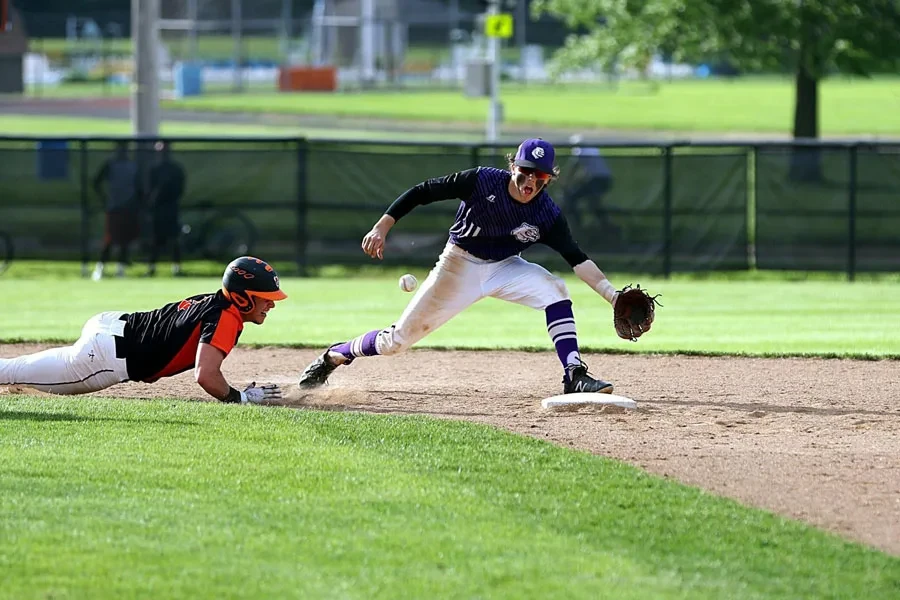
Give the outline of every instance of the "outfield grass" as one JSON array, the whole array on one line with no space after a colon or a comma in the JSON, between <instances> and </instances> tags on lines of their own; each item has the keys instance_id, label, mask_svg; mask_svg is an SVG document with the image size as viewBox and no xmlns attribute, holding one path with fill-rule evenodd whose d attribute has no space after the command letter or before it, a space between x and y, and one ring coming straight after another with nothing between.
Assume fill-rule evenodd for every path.
<instances>
[{"instance_id":1,"label":"outfield grass","mask_svg":"<svg viewBox=\"0 0 900 600\"><path fill-rule=\"evenodd\" d=\"M502 87L506 123L539 127L569 127L710 132L772 132L787 133L791 130L794 92L793 81L786 79L757 79L682 81L662 84L655 93L641 83L625 83L616 91L606 86L506 84ZM488 99L466 97L459 91L403 91L329 94L262 94L208 95L166 102L167 106L199 110L309 114L434 121L483 123L487 113ZM820 101L821 131L822 135L900 135L900 81L896 77L870 80L831 79L822 84Z\"/></svg>"},{"instance_id":2,"label":"outfield grass","mask_svg":"<svg viewBox=\"0 0 900 600\"><path fill-rule=\"evenodd\" d=\"M661 84L656 90L639 82L623 82L616 90L605 84L503 84L502 91L506 125L534 127L537 135L544 128L568 128L713 133L787 133L791 132L795 86L790 78L769 78L687 80ZM165 107L211 112L268 113L438 122L451 123L484 124L488 109L488 99L467 97L459 90L416 90L325 93L248 92L237 94L217 93L177 100L162 101ZM821 83L820 128L823 136L862 136L900 137L900 79L891 76L869 80L834 78ZM81 86L41 90L42 95L100 95L101 86ZM110 88L114 94L124 93L123 89Z\"/></svg>"},{"instance_id":3,"label":"outfield grass","mask_svg":"<svg viewBox=\"0 0 900 600\"><path fill-rule=\"evenodd\" d=\"M462 133L452 133L409 132L373 129L345 129L296 126L282 124L260 125L215 122L215 116L204 117L198 116L198 121L163 121L160 126L160 134L173 136L239 137L300 137L357 140L436 141L478 141L479 136ZM134 131L130 120L96 118L16 115L0 115L0 135L15 136L80 136L103 135L129 135Z\"/></svg>"},{"instance_id":4,"label":"outfield grass","mask_svg":"<svg viewBox=\"0 0 900 600\"><path fill-rule=\"evenodd\" d=\"M573 298L581 345L587 350L614 352L672 352L771 355L810 355L900 358L900 281L890 279L851 283L836 280L789 281L779 280L734 281L685 277L670 280L610 273L613 282L619 286L638 282L652 292L662 294L654 328L636 344L617 339L611 324L611 307L572 275L566 277ZM3 286L15 286L16 293L7 297L7 309L0 314L0 340L75 340L85 319L102 310L146 310L190 294L216 290L220 283L218 278L105 280L99 283L81 279L74 265L68 278L16 278L16 272L28 272L27 264L16 263L3 278ZM277 306L264 327L249 326L240 340L245 344L278 344L319 347L394 323L411 297L398 289L395 274L380 276L317 278L283 277L283 288L291 297ZM542 312L492 299L481 301L420 342L415 347L460 348L518 348L551 349ZM876 295L879 299L878 310L859 311ZM412 270L422 281L427 271ZM134 266L132 274L141 273L142 267ZM61 311L59 298L67 298Z\"/></svg>"},{"instance_id":5,"label":"outfield grass","mask_svg":"<svg viewBox=\"0 0 900 600\"><path fill-rule=\"evenodd\" d=\"M91 597L252 598L601 598L895 598L900 582L900 560L797 523L646 474L630 466L482 426L418 417L397 417L159 401L135 402L95 399L0 397L0 569L4 574L0 598Z\"/></svg>"}]
</instances>

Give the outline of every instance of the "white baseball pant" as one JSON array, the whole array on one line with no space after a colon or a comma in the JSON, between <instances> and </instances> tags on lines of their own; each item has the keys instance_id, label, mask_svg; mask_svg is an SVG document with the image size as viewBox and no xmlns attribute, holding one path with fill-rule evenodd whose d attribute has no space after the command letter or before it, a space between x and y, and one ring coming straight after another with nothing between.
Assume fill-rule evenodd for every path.
<instances>
[{"instance_id":1,"label":"white baseball pant","mask_svg":"<svg viewBox=\"0 0 900 600\"><path fill-rule=\"evenodd\" d=\"M80 338L71 346L49 349L33 354L10 359L0 359L0 385L21 385L56 394L79 394L97 391L128 380L125 358L116 358L115 336L123 336L125 322L119 319L123 312L104 312L89 319L83 327Z\"/></svg>"},{"instance_id":2,"label":"white baseball pant","mask_svg":"<svg viewBox=\"0 0 900 600\"><path fill-rule=\"evenodd\" d=\"M476 302L489 296L541 310L554 303L570 298L564 281L540 266L515 256L499 261L490 261L477 258L455 245L448 243L431 271L394 326L377 334L376 347L379 354L388 355L402 352Z\"/></svg>"}]
</instances>

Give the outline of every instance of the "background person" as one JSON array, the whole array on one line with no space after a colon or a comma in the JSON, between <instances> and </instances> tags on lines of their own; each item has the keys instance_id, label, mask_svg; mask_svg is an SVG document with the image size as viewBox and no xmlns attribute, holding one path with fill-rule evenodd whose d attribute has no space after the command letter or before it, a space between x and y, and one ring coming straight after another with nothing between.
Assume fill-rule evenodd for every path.
<instances>
[{"instance_id":1,"label":"background person","mask_svg":"<svg viewBox=\"0 0 900 600\"><path fill-rule=\"evenodd\" d=\"M186 178L184 168L171 157L171 144L164 142L157 142L156 149L160 160L151 170L149 176L149 192L148 197L152 220L153 239L149 257L147 276L156 275L156 263L162 251L170 244L172 251L172 274L176 276L181 275L181 244L180 240L181 228L179 205L186 186Z\"/></svg>"},{"instance_id":2,"label":"background person","mask_svg":"<svg viewBox=\"0 0 900 600\"><path fill-rule=\"evenodd\" d=\"M125 268L129 263L129 246L139 236L140 190L139 171L136 162L129 156L127 142L116 142L115 155L103 163L93 180L94 192L104 201L105 217L105 230L103 246L99 260L92 274L92 279L97 281L103 278L105 265L109 260L113 246L118 248L117 276L124 277Z\"/></svg>"}]
</instances>

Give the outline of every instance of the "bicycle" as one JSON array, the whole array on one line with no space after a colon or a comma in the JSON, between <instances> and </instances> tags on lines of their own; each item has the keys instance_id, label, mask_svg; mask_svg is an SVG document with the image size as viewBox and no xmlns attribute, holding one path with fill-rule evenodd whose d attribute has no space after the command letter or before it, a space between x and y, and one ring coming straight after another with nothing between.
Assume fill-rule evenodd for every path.
<instances>
[{"instance_id":1,"label":"bicycle","mask_svg":"<svg viewBox=\"0 0 900 600\"><path fill-rule=\"evenodd\" d=\"M187 221L181 227L182 250L186 257L197 257L212 261L227 262L238 256L251 254L258 239L258 231L252 220L239 211L228 209L218 209L201 206L186 210L193 211L198 210L204 213L198 225L193 226Z\"/></svg>"},{"instance_id":2,"label":"bicycle","mask_svg":"<svg viewBox=\"0 0 900 600\"><path fill-rule=\"evenodd\" d=\"M14 247L12 237L7 233L3 231L0 231L0 274L4 273L9 268L14 256Z\"/></svg>"}]
</instances>

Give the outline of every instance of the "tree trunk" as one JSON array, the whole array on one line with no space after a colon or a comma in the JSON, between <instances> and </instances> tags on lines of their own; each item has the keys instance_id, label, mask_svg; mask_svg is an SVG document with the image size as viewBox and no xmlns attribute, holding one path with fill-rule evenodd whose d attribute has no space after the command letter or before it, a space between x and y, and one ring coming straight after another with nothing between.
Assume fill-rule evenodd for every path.
<instances>
[{"instance_id":1,"label":"tree trunk","mask_svg":"<svg viewBox=\"0 0 900 600\"><path fill-rule=\"evenodd\" d=\"M795 104L793 134L794 139L818 139L819 135L818 112L818 80L809 71L805 65L801 62L796 75L795 86ZM821 155L819 149L814 147L799 147L793 152L790 173L791 179L802 181L822 181Z\"/></svg>"}]
</instances>

